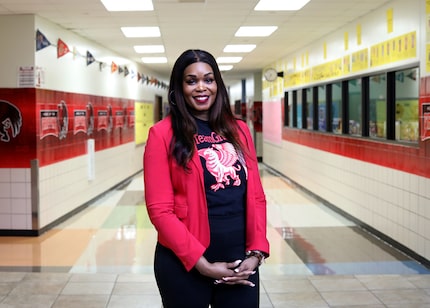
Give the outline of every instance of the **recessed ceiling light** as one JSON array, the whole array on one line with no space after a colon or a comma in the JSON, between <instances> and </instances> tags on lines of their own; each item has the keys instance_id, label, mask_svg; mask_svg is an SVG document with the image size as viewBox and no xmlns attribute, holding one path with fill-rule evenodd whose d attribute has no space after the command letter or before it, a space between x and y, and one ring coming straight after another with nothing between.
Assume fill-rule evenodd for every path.
<instances>
[{"instance_id":1,"label":"recessed ceiling light","mask_svg":"<svg viewBox=\"0 0 430 308\"><path fill-rule=\"evenodd\" d=\"M152 0L120 0L122 1L116 0L101 0L102 3L108 11L152 11L154 10Z\"/></svg>"},{"instance_id":2,"label":"recessed ceiling light","mask_svg":"<svg viewBox=\"0 0 430 308\"><path fill-rule=\"evenodd\" d=\"M243 26L245 27L240 27L238 31L235 34L236 37L263 37L270 36L273 32L277 30L278 26Z\"/></svg>"},{"instance_id":3,"label":"recessed ceiling light","mask_svg":"<svg viewBox=\"0 0 430 308\"><path fill-rule=\"evenodd\" d=\"M142 57L141 59L143 63L151 64L162 63L167 63L167 58L165 57Z\"/></svg>"},{"instance_id":4,"label":"recessed ceiling light","mask_svg":"<svg viewBox=\"0 0 430 308\"><path fill-rule=\"evenodd\" d=\"M222 71L228 71L232 69L233 67L233 65L219 65L219 70Z\"/></svg>"},{"instance_id":5,"label":"recessed ceiling light","mask_svg":"<svg viewBox=\"0 0 430 308\"><path fill-rule=\"evenodd\" d=\"M254 44L246 44L242 45L238 44L240 45L227 45L224 49L223 51L226 52L251 52L257 46Z\"/></svg>"},{"instance_id":6,"label":"recessed ceiling light","mask_svg":"<svg viewBox=\"0 0 430 308\"><path fill-rule=\"evenodd\" d=\"M237 63L241 61L242 59L242 57L219 57L216 59L217 63Z\"/></svg>"},{"instance_id":7,"label":"recessed ceiling light","mask_svg":"<svg viewBox=\"0 0 430 308\"><path fill-rule=\"evenodd\" d=\"M160 37L161 35L159 27L121 27L122 32L123 32L126 37Z\"/></svg>"},{"instance_id":8,"label":"recessed ceiling light","mask_svg":"<svg viewBox=\"0 0 430 308\"><path fill-rule=\"evenodd\" d=\"M294 11L299 10L305 6L311 0L260 0L254 9L254 10L259 11Z\"/></svg>"},{"instance_id":9,"label":"recessed ceiling light","mask_svg":"<svg viewBox=\"0 0 430 308\"><path fill-rule=\"evenodd\" d=\"M165 51L165 49L163 45L141 45L137 46L134 46L135 51L138 53L164 53Z\"/></svg>"}]
</instances>

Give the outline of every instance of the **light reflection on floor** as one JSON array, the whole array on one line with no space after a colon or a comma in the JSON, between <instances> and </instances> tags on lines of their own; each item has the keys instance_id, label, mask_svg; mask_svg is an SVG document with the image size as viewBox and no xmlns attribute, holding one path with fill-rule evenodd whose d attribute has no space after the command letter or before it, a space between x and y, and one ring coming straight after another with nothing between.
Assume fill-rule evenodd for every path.
<instances>
[{"instance_id":1,"label":"light reflection on floor","mask_svg":"<svg viewBox=\"0 0 430 308\"><path fill-rule=\"evenodd\" d=\"M148 218L143 198L143 179L140 173L122 188L108 193L80 213L39 237L0 237L0 271L17 271L89 273L151 273L156 233ZM262 166L262 180L268 200L268 237L271 244L271 256L261 270L262 275L320 275L381 274L429 274L429 270L361 229L353 223L324 206L274 173Z\"/></svg>"}]
</instances>

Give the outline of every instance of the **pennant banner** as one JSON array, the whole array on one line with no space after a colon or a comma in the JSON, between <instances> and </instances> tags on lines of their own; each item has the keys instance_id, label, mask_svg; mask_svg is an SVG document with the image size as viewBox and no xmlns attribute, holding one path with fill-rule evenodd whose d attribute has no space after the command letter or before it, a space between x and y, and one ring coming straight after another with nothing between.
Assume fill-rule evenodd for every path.
<instances>
[{"instance_id":1,"label":"pennant banner","mask_svg":"<svg viewBox=\"0 0 430 308\"><path fill-rule=\"evenodd\" d=\"M96 61L95 60L95 59L92 54L88 51L87 52L86 56L86 60L87 66L88 66Z\"/></svg>"},{"instance_id":2,"label":"pennant banner","mask_svg":"<svg viewBox=\"0 0 430 308\"><path fill-rule=\"evenodd\" d=\"M36 51L38 51L47 47L51 45L51 44L44 34L38 30L36 32Z\"/></svg>"},{"instance_id":3,"label":"pennant banner","mask_svg":"<svg viewBox=\"0 0 430 308\"><path fill-rule=\"evenodd\" d=\"M118 67L116 63L112 62L111 67L111 73L113 73L117 71Z\"/></svg>"},{"instance_id":4,"label":"pennant banner","mask_svg":"<svg viewBox=\"0 0 430 308\"><path fill-rule=\"evenodd\" d=\"M59 58L65 55L70 52L70 50L66 43L65 43L60 39L58 39L57 48L57 58Z\"/></svg>"},{"instance_id":5,"label":"pennant banner","mask_svg":"<svg viewBox=\"0 0 430 308\"><path fill-rule=\"evenodd\" d=\"M73 55L73 60L75 60L77 56L83 57L82 56L79 52L75 46L74 45L72 53Z\"/></svg>"},{"instance_id":6,"label":"pennant banner","mask_svg":"<svg viewBox=\"0 0 430 308\"><path fill-rule=\"evenodd\" d=\"M67 44L62 40L58 38L57 45L51 43L41 31L37 29L35 38L36 42L36 51L38 51L52 45L52 46L57 47L57 58L60 58L67 54L67 53L72 52L73 56L73 61L77 57L86 58L86 65L88 66L95 62L99 62L99 70L101 71L109 64L97 61L94 57L90 51L87 51L85 56L79 53L79 51L73 46L73 51L71 51ZM152 85L163 88L168 88L168 84L165 83L152 76L146 76L139 72L135 72L132 68L131 70L126 66L119 66L114 62L112 60L111 67L111 74L117 71L121 74L124 73L124 77L131 76L130 78L133 79L137 76L137 81L143 84ZM417 77L410 73L407 77L412 79ZM401 79L405 78L401 75Z\"/></svg>"},{"instance_id":7,"label":"pennant banner","mask_svg":"<svg viewBox=\"0 0 430 308\"><path fill-rule=\"evenodd\" d=\"M99 67L100 73L102 71L105 66L106 68L106 63L102 62L99 62Z\"/></svg>"}]
</instances>

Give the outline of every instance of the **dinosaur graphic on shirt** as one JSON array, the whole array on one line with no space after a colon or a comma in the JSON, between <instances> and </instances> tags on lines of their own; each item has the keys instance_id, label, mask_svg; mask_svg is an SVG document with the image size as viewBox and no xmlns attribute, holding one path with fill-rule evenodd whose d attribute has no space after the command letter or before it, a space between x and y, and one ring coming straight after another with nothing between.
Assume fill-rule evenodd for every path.
<instances>
[{"instance_id":1,"label":"dinosaur graphic on shirt","mask_svg":"<svg viewBox=\"0 0 430 308\"><path fill-rule=\"evenodd\" d=\"M238 156L232 144L228 143L224 143L220 144L214 144L210 147L198 150L198 154L206 160L206 167L209 172L215 177L216 183L211 186L212 191L216 191L220 189L220 188L224 189L226 185L230 185L230 181L234 181L232 185L237 186L241 185L241 181L238 173L241 169L241 165L234 166L238 159Z\"/></svg>"}]
</instances>

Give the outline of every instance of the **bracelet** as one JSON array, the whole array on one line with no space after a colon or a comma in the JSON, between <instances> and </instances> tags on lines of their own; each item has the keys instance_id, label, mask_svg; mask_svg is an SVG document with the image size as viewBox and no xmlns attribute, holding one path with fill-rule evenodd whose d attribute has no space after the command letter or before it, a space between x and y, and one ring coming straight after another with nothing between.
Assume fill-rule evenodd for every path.
<instances>
[{"instance_id":1,"label":"bracelet","mask_svg":"<svg viewBox=\"0 0 430 308\"><path fill-rule=\"evenodd\" d=\"M258 250L251 250L246 252L246 257L248 258L253 256L257 258L259 261L258 265L260 265L264 262L265 258L265 254L262 252Z\"/></svg>"}]
</instances>

